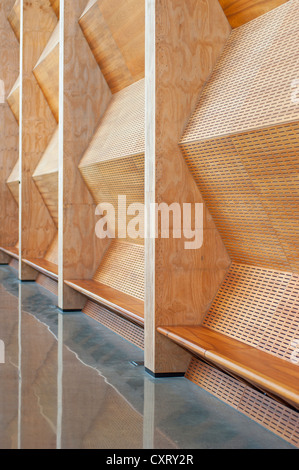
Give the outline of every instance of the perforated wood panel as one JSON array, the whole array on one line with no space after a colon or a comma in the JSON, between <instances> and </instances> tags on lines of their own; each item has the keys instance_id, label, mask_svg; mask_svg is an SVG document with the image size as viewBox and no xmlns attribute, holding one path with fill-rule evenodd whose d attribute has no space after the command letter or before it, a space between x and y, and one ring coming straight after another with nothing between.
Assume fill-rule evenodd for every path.
<instances>
[{"instance_id":1,"label":"perforated wood panel","mask_svg":"<svg viewBox=\"0 0 299 470\"><path fill-rule=\"evenodd\" d=\"M134 324L113 312L93 302L88 301L82 313L84 313L108 328L121 336L135 345L142 349L144 348L144 330L139 326Z\"/></svg>"},{"instance_id":2,"label":"perforated wood panel","mask_svg":"<svg viewBox=\"0 0 299 470\"><path fill-rule=\"evenodd\" d=\"M203 325L288 361L292 361L292 355L295 350L294 341L299 339L299 278L297 274L288 273L243 265L233 264L230 269L204 321Z\"/></svg>"},{"instance_id":3,"label":"perforated wood panel","mask_svg":"<svg viewBox=\"0 0 299 470\"><path fill-rule=\"evenodd\" d=\"M299 413L275 401L269 397L232 377L193 357L185 377L207 391L257 422L294 445L299 447Z\"/></svg>"},{"instance_id":4,"label":"perforated wood panel","mask_svg":"<svg viewBox=\"0 0 299 470\"><path fill-rule=\"evenodd\" d=\"M144 247L139 245L123 242L119 240L114 240L111 245L101 263L94 277L94 280L137 298L143 301L144 297Z\"/></svg>"},{"instance_id":5,"label":"perforated wood panel","mask_svg":"<svg viewBox=\"0 0 299 470\"><path fill-rule=\"evenodd\" d=\"M299 37L297 27L299 11L297 2L290 1L273 11L233 31L224 52L202 94L181 141L181 147L188 165L199 187L231 257L235 262L261 266L286 271L299 272L299 246L298 239L299 217L298 190L299 152L298 131L299 108L292 100L292 84L297 75L298 50L295 45Z\"/></svg>"},{"instance_id":6,"label":"perforated wood panel","mask_svg":"<svg viewBox=\"0 0 299 470\"><path fill-rule=\"evenodd\" d=\"M81 17L79 22L83 32L107 82L113 93L117 92L144 77L145 33L145 2L138 0L126 0L126 2L115 0L100 0L96 1L92 0L87 4L86 8Z\"/></svg>"},{"instance_id":7,"label":"perforated wood panel","mask_svg":"<svg viewBox=\"0 0 299 470\"><path fill-rule=\"evenodd\" d=\"M114 95L112 100L80 164L80 169L89 165L96 163L134 155L139 155L144 154L145 148L145 83L143 79Z\"/></svg>"},{"instance_id":8,"label":"perforated wood panel","mask_svg":"<svg viewBox=\"0 0 299 470\"><path fill-rule=\"evenodd\" d=\"M229 135L263 127L270 127L279 124L298 120L298 107L292 101L292 81L297 78L297 64L299 53L297 45L299 37L298 24L298 0L291 0L280 7L232 31L222 55L201 95L197 106L184 133L182 143L200 141L214 137Z\"/></svg>"},{"instance_id":9,"label":"perforated wood panel","mask_svg":"<svg viewBox=\"0 0 299 470\"><path fill-rule=\"evenodd\" d=\"M58 23L49 41L40 58L33 71L36 79L39 84L54 115L57 122L59 118L59 23Z\"/></svg>"}]
</instances>

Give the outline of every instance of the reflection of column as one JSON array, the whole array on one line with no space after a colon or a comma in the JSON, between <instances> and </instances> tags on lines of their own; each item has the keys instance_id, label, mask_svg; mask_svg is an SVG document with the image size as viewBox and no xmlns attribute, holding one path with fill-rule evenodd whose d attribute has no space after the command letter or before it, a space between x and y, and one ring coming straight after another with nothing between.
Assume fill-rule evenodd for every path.
<instances>
[{"instance_id":1,"label":"reflection of column","mask_svg":"<svg viewBox=\"0 0 299 470\"><path fill-rule=\"evenodd\" d=\"M22 395L22 371L21 366L22 362L21 360L22 356L21 329L21 323L22 301L22 287L20 282L19 287L18 310L18 449L21 449L21 417Z\"/></svg>"},{"instance_id":2,"label":"reflection of column","mask_svg":"<svg viewBox=\"0 0 299 470\"><path fill-rule=\"evenodd\" d=\"M58 358L57 381L57 425L56 448L61 450L62 421L62 412L63 402L62 404L63 396L63 315L59 313L58 318Z\"/></svg>"},{"instance_id":3,"label":"reflection of column","mask_svg":"<svg viewBox=\"0 0 299 470\"><path fill-rule=\"evenodd\" d=\"M143 449L154 449L154 443L155 421L155 385L154 381L144 376L144 409L143 432Z\"/></svg>"}]
</instances>

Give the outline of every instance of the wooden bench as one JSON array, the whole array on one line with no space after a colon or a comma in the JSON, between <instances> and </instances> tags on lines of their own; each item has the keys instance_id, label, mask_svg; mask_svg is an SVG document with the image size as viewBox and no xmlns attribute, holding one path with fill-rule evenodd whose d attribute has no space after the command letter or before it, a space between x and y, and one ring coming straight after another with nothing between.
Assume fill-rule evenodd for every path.
<instances>
[{"instance_id":1,"label":"wooden bench","mask_svg":"<svg viewBox=\"0 0 299 470\"><path fill-rule=\"evenodd\" d=\"M4 253L13 258L18 260L19 258L19 249L15 247L0 247L0 250Z\"/></svg>"},{"instance_id":2,"label":"wooden bench","mask_svg":"<svg viewBox=\"0 0 299 470\"><path fill-rule=\"evenodd\" d=\"M55 264L45 259L29 258L31 259L24 259L23 262L33 268L37 271L57 281L58 281L58 265Z\"/></svg>"},{"instance_id":3,"label":"wooden bench","mask_svg":"<svg viewBox=\"0 0 299 470\"><path fill-rule=\"evenodd\" d=\"M122 316L135 323L143 327L144 325L144 302L136 298L93 280L66 280L65 284L84 295L90 299L115 311Z\"/></svg>"},{"instance_id":4,"label":"wooden bench","mask_svg":"<svg viewBox=\"0 0 299 470\"><path fill-rule=\"evenodd\" d=\"M158 327L158 332L164 335L182 347L200 358L214 364L232 375L237 376L252 384L261 390L286 402L297 409L299 409L299 365L290 362L279 358L215 331L205 327L197 326L172 326L167 327Z\"/></svg>"}]
</instances>

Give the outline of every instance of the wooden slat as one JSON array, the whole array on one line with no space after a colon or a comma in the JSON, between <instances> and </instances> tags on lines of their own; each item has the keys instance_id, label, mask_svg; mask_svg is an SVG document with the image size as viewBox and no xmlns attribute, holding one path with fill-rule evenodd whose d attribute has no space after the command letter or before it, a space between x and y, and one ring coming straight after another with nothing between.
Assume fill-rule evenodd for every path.
<instances>
[{"instance_id":1,"label":"wooden slat","mask_svg":"<svg viewBox=\"0 0 299 470\"><path fill-rule=\"evenodd\" d=\"M140 325L144 325L144 303L140 300L116 290L108 286L92 280L66 280L65 284L91 299L106 306L111 308L129 319Z\"/></svg>"},{"instance_id":2,"label":"wooden slat","mask_svg":"<svg viewBox=\"0 0 299 470\"><path fill-rule=\"evenodd\" d=\"M33 259L23 259L23 262L36 270L41 273L46 275L51 278L55 280L58 280L58 267L56 264L52 263L45 259L37 259L31 258Z\"/></svg>"},{"instance_id":3,"label":"wooden slat","mask_svg":"<svg viewBox=\"0 0 299 470\"><path fill-rule=\"evenodd\" d=\"M283 399L293 406L299 409L299 369L298 365L290 363L217 332L204 327L188 326L177 326L175 327L159 327L158 332L166 336L173 341L198 356L212 362L231 373L243 378L258 387Z\"/></svg>"}]
</instances>

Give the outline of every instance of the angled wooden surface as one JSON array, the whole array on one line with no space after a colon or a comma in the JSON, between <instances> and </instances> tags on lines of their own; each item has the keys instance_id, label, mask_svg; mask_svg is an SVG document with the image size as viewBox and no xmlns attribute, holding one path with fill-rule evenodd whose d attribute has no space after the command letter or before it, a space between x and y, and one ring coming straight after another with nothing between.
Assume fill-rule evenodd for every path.
<instances>
[{"instance_id":1,"label":"angled wooden surface","mask_svg":"<svg viewBox=\"0 0 299 470\"><path fill-rule=\"evenodd\" d=\"M218 0L223 9L225 14L229 21L232 28L236 28L258 17L287 2L289 0Z\"/></svg>"},{"instance_id":2,"label":"angled wooden surface","mask_svg":"<svg viewBox=\"0 0 299 470\"><path fill-rule=\"evenodd\" d=\"M13 4L13 6L10 11L7 17L10 24L19 42L20 40L20 0L15 0L14 2L10 2L10 5Z\"/></svg>"},{"instance_id":3,"label":"angled wooden surface","mask_svg":"<svg viewBox=\"0 0 299 470\"><path fill-rule=\"evenodd\" d=\"M59 18L59 14L60 2L59 0L50 0L50 2L58 18Z\"/></svg>"},{"instance_id":4,"label":"angled wooden surface","mask_svg":"<svg viewBox=\"0 0 299 470\"><path fill-rule=\"evenodd\" d=\"M19 109L20 89L20 76L16 81L7 98L7 101L19 125Z\"/></svg>"},{"instance_id":5,"label":"angled wooden surface","mask_svg":"<svg viewBox=\"0 0 299 470\"><path fill-rule=\"evenodd\" d=\"M58 280L58 265L51 262L45 259L40 258L36 258L28 259L23 258L23 262L32 268L41 273L55 280Z\"/></svg>"},{"instance_id":6,"label":"angled wooden surface","mask_svg":"<svg viewBox=\"0 0 299 470\"><path fill-rule=\"evenodd\" d=\"M59 22L58 22L48 43L42 53L38 61L33 70L34 75L41 88L57 122L59 119Z\"/></svg>"},{"instance_id":7,"label":"angled wooden surface","mask_svg":"<svg viewBox=\"0 0 299 470\"><path fill-rule=\"evenodd\" d=\"M144 322L144 303L140 300L119 291L108 286L93 280L66 280L65 283L82 294L95 301L113 309L124 316L128 319L143 326Z\"/></svg>"},{"instance_id":8,"label":"angled wooden surface","mask_svg":"<svg viewBox=\"0 0 299 470\"><path fill-rule=\"evenodd\" d=\"M57 24L57 17L48 0L42 0L38 2L24 3L23 72L22 131L22 161L21 198L20 202L21 212L20 241L20 248L24 259L44 258L47 251L55 235L56 229L55 224L39 191L33 180L32 176L50 141L56 127L57 123L45 98L43 93L34 76L33 70L49 41ZM35 273L26 263L22 263L20 275L21 279L26 280Z\"/></svg>"},{"instance_id":9,"label":"angled wooden surface","mask_svg":"<svg viewBox=\"0 0 299 470\"><path fill-rule=\"evenodd\" d=\"M13 258L18 260L19 258L19 249L15 246L12 246L8 247L0 247L0 250L4 253L8 255Z\"/></svg>"},{"instance_id":10,"label":"angled wooden surface","mask_svg":"<svg viewBox=\"0 0 299 470\"><path fill-rule=\"evenodd\" d=\"M7 181L12 173L17 162L19 150L19 129L18 124L7 99L17 80L19 75L19 43L8 20L9 15L15 3L14 0L1 1L0 16L0 33L1 37L0 46L0 145L0 246L15 246L18 240L18 208L16 203L18 198L18 183L9 188ZM17 110L18 105L15 102Z\"/></svg>"},{"instance_id":11,"label":"angled wooden surface","mask_svg":"<svg viewBox=\"0 0 299 470\"><path fill-rule=\"evenodd\" d=\"M194 1L190 2L159 0L155 2L147 2L147 34L146 47L147 67L146 126L147 134L145 175L146 207L156 203L204 203L203 198L185 163L179 147L179 142L200 94L216 63L231 32L231 28L218 1L200 2ZM212 301L221 283L230 264L230 260L217 230L206 207L203 209L203 246L199 249L185 250L185 238L154 239L148 231L146 235L145 262L146 269L145 284L147 286L145 299L146 337L145 354L146 368L157 373L182 372L186 366L188 359L184 358L180 362L181 351L169 351L170 345L165 343L165 339L156 333L156 328L163 324L200 324ZM151 228L156 226L155 217L148 211L146 227ZM203 17L206 28L202 28Z\"/></svg>"},{"instance_id":12,"label":"angled wooden surface","mask_svg":"<svg viewBox=\"0 0 299 470\"><path fill-rule=\"evenodd\" d=\"M145 13L145 2L138 0L128 0L124 1L114 0L99 0L89 2L79 21L80 25L94 55L109 86L112 92L115 93L144 77L144 59L145 25L144 19Z\"/></svg>"},{"instance_id":13,"label":"angled wooden surface","mask_svg":"<svg viewBox=\"0 0 299 470\"><path fill-rule=\"evenodd\" d=\"M204 327L192 326L176 326L174 327L159 327L158 331L181 346L187 349L193 353L248 381L258 387L283 399L293 406L299 409L299 365L290 363L238 341Z\"/></svg>"}]
</instances>

